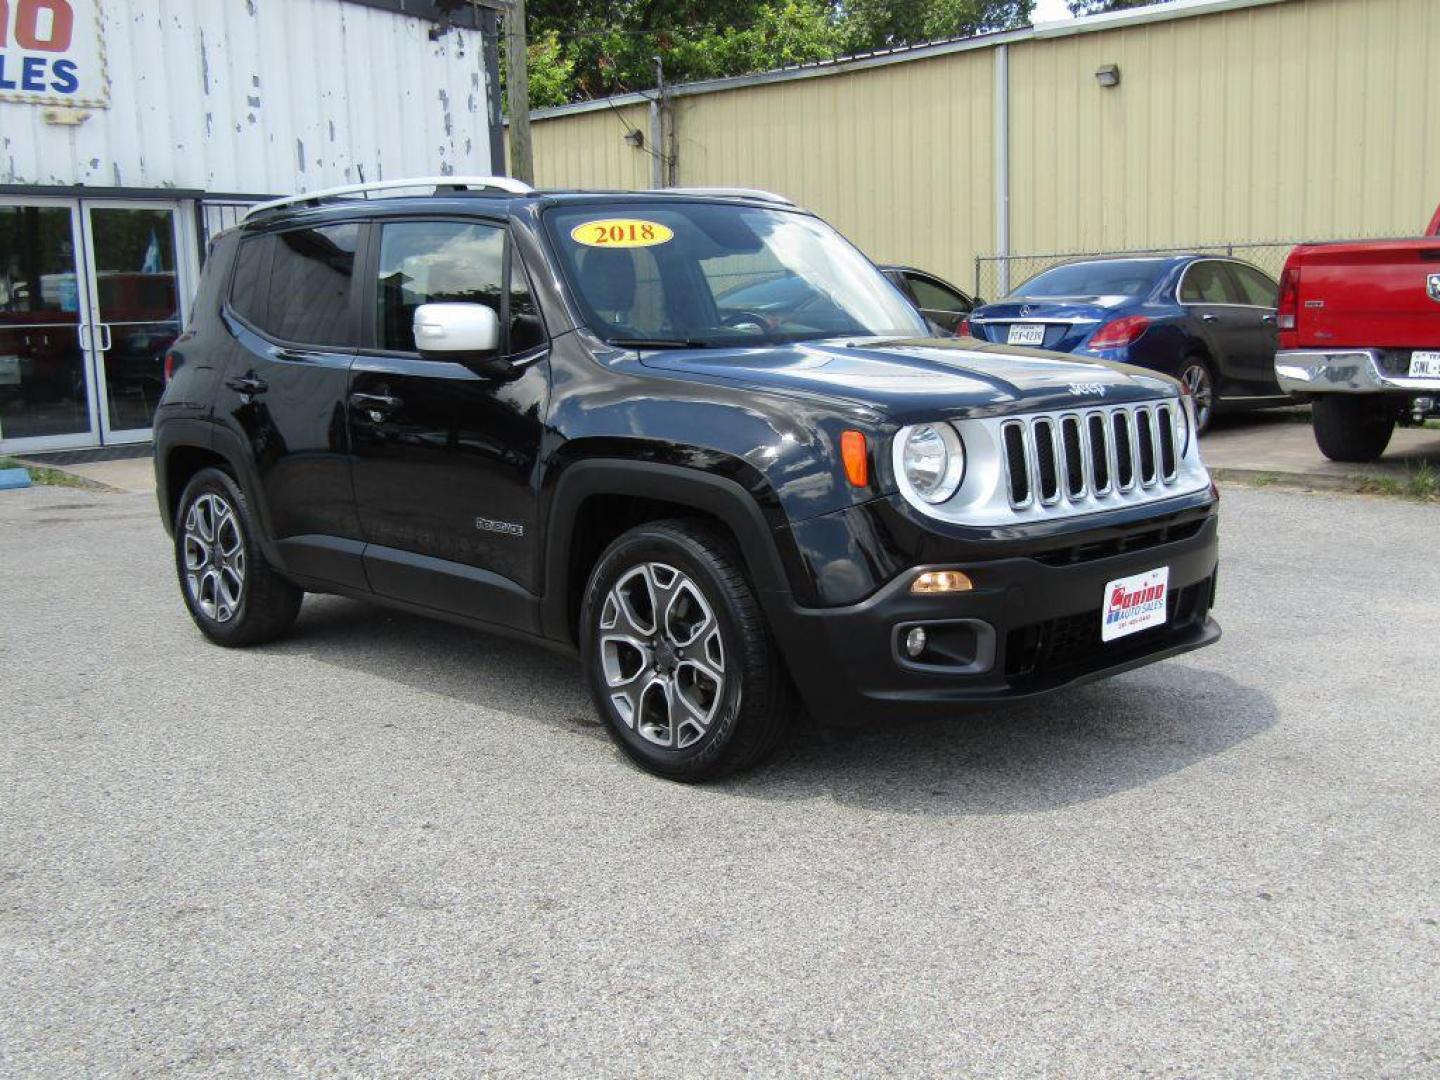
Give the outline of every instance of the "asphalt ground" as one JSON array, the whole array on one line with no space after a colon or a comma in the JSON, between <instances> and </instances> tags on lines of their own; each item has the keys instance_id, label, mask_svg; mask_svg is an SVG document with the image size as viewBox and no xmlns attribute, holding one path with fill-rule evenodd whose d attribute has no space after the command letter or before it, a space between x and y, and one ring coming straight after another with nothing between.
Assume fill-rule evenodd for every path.
<instances>
[{"instance_id":1,"label":"asphalt ground","mask_svg":"<svg viewBox=\"0 0 1440 1080\"><path fill-rule=\"evenodd\" d=\"M1396 501L1262 489L1225 490L1219 646L1015 711L934 724L887 724L839 744L802 730L761 770L713 787L661 783L626 765L596 725L572 662L498 639L332 597L309 599L292 639L264 648L230 652L204 643L183 612L154 505L147 496L35 487L0 495L0 1066L6 1075L981 1075L1392 1076L1440 1074L1440 752L1435 687L1440 598L1437 510Z\"/></svg>"}]
</instances>

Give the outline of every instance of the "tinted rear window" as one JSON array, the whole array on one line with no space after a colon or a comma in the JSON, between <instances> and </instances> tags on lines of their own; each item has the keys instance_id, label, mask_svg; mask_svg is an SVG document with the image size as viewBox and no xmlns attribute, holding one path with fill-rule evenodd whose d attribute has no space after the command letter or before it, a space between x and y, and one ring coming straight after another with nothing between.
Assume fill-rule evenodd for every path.
<instances>
[{"instance_id":1,"label":"tinted rear window","mask_svg":"<svg viewBox=\"0 0 1440 1080\"><path fill-rule=\"evenodd\" d=\"M247 237L241 241L237 255L229 302L233 309L250 322L260 325L263 320L262 300L264 295L262 276L269 247L273 238L269 236Z\"/></svg>"},{"instance_id":2,"label":"tinted rear window","mask_svg":"<svg viewBox=\"0 0 1440 1080\"><path fill-rule=\"evenodd\" d=\"M1118 260L1111 261L1068 264L1042 272L1015 290L1012 295L1026 298L1045 297L1137 296L1150 290L1165 264L1164 260Z\"/></svg>"},{"instance_id":3,"label":"tinted rear window","mask_svg":"<svg viewBox=\"0 0 1440 1080\"><path fill-rule=\"evenodd\" d=\"M280 340L324 346L343 346L350 342L348 311L359 228L354 222L329 226L283 232L274 237L274 251L268 290L268 303L261 328Z\"/></svg>"}]
</instances>

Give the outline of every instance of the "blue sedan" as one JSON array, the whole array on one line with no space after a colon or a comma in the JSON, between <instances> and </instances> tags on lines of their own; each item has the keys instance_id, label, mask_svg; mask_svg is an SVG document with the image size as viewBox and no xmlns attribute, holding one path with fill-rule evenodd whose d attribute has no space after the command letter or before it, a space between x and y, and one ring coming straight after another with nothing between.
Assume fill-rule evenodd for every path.
<instances>
[{"instance_id":1,"label":"blue sedan","mask_svg":"<svg viewBox=\"0 0 1440 1080\"><path fill-rule=\"evenodd\" d=\"M1217 409L1287 403L1275 379L1277 283L1257 268L1234 258L1194 255L1098 259L1065 263L1034 276L1001 301L978 307L968 319L968 332L978 339L1005 344L1042 348L1128 363L1179 377L1194 396L1199 429L1206 429Z\"/></svg>"}]
</instances>

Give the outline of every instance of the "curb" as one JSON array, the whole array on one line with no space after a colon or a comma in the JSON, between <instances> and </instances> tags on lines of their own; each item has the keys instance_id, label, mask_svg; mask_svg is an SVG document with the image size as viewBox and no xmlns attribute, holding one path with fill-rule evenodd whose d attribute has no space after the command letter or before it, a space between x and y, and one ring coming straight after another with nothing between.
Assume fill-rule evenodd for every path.
<instances>
[{"instance_id":1,"label":"curb","mask_svg":"<svg viewBox=\"0 0 1440 1080\"><path fill-rule=\"evenodd\" d=\"M65 467L16 456L13 460L31 472L32 486L50 486L35 478L35 472L40 471L62 474L71 480L73 488L109 494L127 494L125 490L78 474Z\"/></svg>"}]
</instances>

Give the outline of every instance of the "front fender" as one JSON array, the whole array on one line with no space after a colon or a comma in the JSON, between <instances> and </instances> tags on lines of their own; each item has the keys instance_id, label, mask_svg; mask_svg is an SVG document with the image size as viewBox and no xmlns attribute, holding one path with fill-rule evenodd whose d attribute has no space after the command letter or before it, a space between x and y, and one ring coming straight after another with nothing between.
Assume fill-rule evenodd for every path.
<instances>
[{"instance_id":1,"label":"front fender","mask_svg":"<svg viewBox=\"0 0 1440 1080\"><path fill-rule=\"evenodd\" d=\"M599 495L617 495L659 500L700 511L721 521L736 538L748 572L768 613L786 606L793 599L803 605L813 598L795 594L791 583L805 581L804 568L782 514L762 478L740 460L719 455L696 457L699 452L670 446L671 453L691 456L688 464L638 457L589 457L570 461L557 470L542 506L546 537L542 629L545 636L564 640L570 633L568 599L572 590L570 553L575 541L575 525L586 499ZM665 449L656 445L647 447L658 455Z\"/></svg>"}]
</instances>

